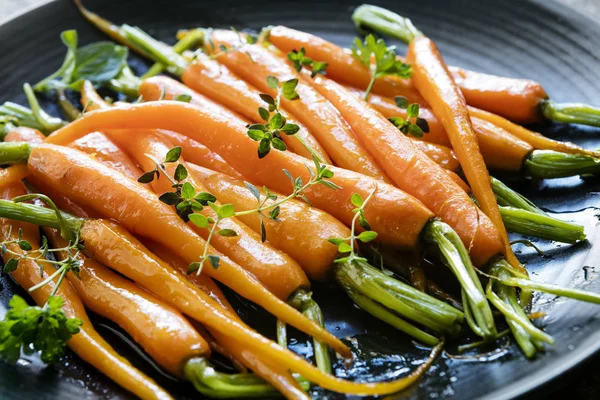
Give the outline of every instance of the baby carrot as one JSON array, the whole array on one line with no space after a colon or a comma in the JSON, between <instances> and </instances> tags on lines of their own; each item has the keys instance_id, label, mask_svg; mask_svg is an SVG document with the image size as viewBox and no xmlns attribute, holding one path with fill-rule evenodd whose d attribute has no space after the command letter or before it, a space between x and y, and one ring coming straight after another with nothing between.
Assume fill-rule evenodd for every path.
<instances>
[{"instance_id":1,"label":"baby carrot","mask_svg":"<svg viewBox=\"0 0 600 400\"><path fill-rule=\"evenodd\" d=\"M497 203L490 184L490 177L480 152L478 142L472 127L464 98L449 73L442 58L433 42L417 31L410 43L407 60L411 63L413 70L413 82L423 96L431 106L433 111L440 119L450 139L453 148L465 174L468 182L483 211L491 220L499 233L504 255L511 264L517 267L523 268L512 251Z\"/></svg>"},{"instance_id":2,"label":"baby carrot","mask_svg":"<svg viewBox=\"0 0 600 400\"><path fill-rule=\"evenodd\" d=\"M171 399L170 395L150 378L132 366L126 359L121 356L97 333L87 315L83 305L78 295L68 282L63 282L55 295L62 297L64 301L63 310L67 317L73 317L81 319L83 323L80 328L80 332L71 337L68 343L69 347L82 359L93 366L121 386L143 399ZM28 289L44 281L57 270L47 263L44 267L44 272L40 275L40 267L31 260L20 260L18 268L10 274L24 289ZM13 240L17 238L17 232L21 229L23 234L22 238L30 243L34 249L39 249L39 231L37 226L5 219L0 219L0 234L2 240ZM42 307L53 290L56 282L52 281L30 293L37 304ZM0 188L0 198L7 199L26 194L25 187L20 183L10 186ZM21 252L20 248L14 243L6 246L12 251ZM10 230L11 236L7 236Z\"/></svg>"},{"instance_id":3,"label":"baby carrot","mask_svg":"<svg viewBox=\"0 0 600 400\"><path fill-rule=\"evenodd\" d=\"M165 204L157 200L157 196L138 183L74 150L58 146L41 144L35 147L31 152L28 163L32 175L45 178L49 185L59 187L61 192L76 202L84 204L99 213L122 223L135 234L147 237L164 244L173 251L182 253L188 262L198 262L204 254L205 241L192 230ZM276 316L310 335L318 338L343 354L348 355L347 347L321 327L306 318L273 295L253 277L226 257L221 257L218 268L208 267L202 270L227 285L244 297L260 305ZM88 114L77 121L81 121L89 116L129 110L132 108L115 108L107 110L100 110ZM214 249L210 249L210 254L218 254ZM145 210L141 213L131 212L133 210Z\"/></svg>"},{"instance_id":4,"label":"baby carrot","mask_svg":"<svg viewBox=\"0 0 600 400\"><path fill-rule=\"evenodd\" d=\"M121 129L165 129L179 132L197 140L222 156L235 169L242 170L253 183L266 186L281 193L289 193L291 189L289 180L282 169L286 169L295 177L300 176L305 183L310 179L305 159L289 152L270 152L263 160L256 157L256 143L247 136L245 128L238 126L186 103L165 101L144 103L125 108L116 108L91 112L48 137L48 143L68 143L94 130ZM377 182L377 190L365 209L373 230L377 231L382 242L400 248L413 247L418 243L420 231L433 214L422 203L390 185ZM354 172L332 167L334 176L329 180L343 189L334 191L321 185L313 186L306 193L307 198L318 208L325 210L349 226L354 216L350 199L354 192L367 199L375 187L372 179Z\"/></svg>"},{"instance_id":5,"label":"baby carrot","mask_svg":"<svg viewBox=\"0 0 600 400\"><path fill-rule=\"evenodd\" d=\"M25 178L28 174L28 170L25 165L16 165L0 169L0 186L4 186L13 184L18 182Z\"/></svg>"},{"instance_id":6,"label":"baby carrot","mask_svg":"<svg viewBox=\"0 0 600 400\"><path fill-rule=\"evenodd\" d=\"M301 267L288 255L274 248L270 244L261 242L260 236L235 218L228 218L219 223L219 229L230 229L236 233L236 237L229 237L217 235L213 236L211 243L216 249L232 259L255 277L273 293L281 299L285 300L296 290L309 288L310 284ZM145 171L153 170L156 166L155 162L147 156L151 156L157 160L163 160L170 149L174 147L169 141L153 132L140 132L133 135L114 135L123 149L129 153ZM160 194L173 191L172 184L164 175L152 181L151 186L155 193ZM191 175L184 181L190 182L197 191L204 192L208 190ZM210 230L204 228L199 228L191 222L187 224L206 240ZM170 177L174 176L176 166L172 163L165 166L166 172ZM202 212L208 217L216 218L214 212L209 208ZM178 163L187 166L184 160L185 150Z\"/></svg>"},{"instance_id":7,"label":"baby carrot","mask_svg":"<svg viewBox=\"0 0 600 400\"><path fill-rule=\"evenodd\" d=\"M340 167L350 169L378 179L388 180L384 173L373 158L362 148L351 129L331 104L301 79L295 89L299 96L297 100L288 100L282 97L282 104L292 115L309 128L311 132L323 147L333 162ZM216 30L211 32L211 39L216 46L236 47L243 46L236 51L229 51L219 56L219 61L228 67L233 72L265 93L276 97L276 90L268 86L266 80L267 76L274 76L281 82L298 78L298 74L283 60L258 45L244 45L233 31Z\"/></svg>"},{"instance_id":8,"label":"baby carrot","mask_svg":"<svg viewBox=\"0 0 600 400\"><path fill-rule=\"evenodd\" d=\"M368 150L377 157L397 186L418 198L444 221L454 228L471 252L471 257L476 265L484 265L492 256L502 252L502 243L494 226L477 208L466 193L438 166L417 148L414 142L401 133L380 114L371 108L360 98L337 83L324 77L317 77L310 83L335 105L350 124Z\"/></svg>"},{"instance_id":9,"label":"baby carrot","mask_svg":"<svg viewBox=\"0 0 600 400\"><path fill-rule=\"evenodd\" d=\"M190 358L201 356L210 357L210 348L208 344L179 312L134 284L106 268L91 258L79 256L82 265L78 276L67 274L68 280L81 298L86 308L115 322L122 328L161 366L178 377L183 374L183 367ZM54 230L46 228L45 233L54 247L67 247L67 242ZM57 252L58 257L67 258L66 252Z\"/></svg>"},{"instance_id":10,"label":"baby carrot","mask_svg":"<svg viewBox=\"0 0 600 400\"><path fill-rule=\"evenodd\" d=\"M242 80L230 71L226 66L204 56L195 60L185 71L182 76L182 80L185 84L198 92L202 93L229 108L238 112L254 123L264 123L258 112L259 107L264 107L265 103L260 98L260 93L256 88ZM290 117L286 111L282 108L282 115L286 118L288 123L296 124L301 129L293 136L283 135L282 139L291 151L308 158L312 158L312 151L316 152L324 163L330 164L331 161L319 143L304 125Z\"/></svg>"}]
</instances>

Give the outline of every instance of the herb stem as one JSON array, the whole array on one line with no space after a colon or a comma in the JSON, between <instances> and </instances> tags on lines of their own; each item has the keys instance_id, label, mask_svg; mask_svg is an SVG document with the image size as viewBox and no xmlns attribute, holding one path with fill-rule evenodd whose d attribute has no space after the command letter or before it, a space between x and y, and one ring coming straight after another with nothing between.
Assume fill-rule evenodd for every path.
<instances>
[{"instance_id":1,"label":"herb stem","mask_svg":"<svg viewBox=\"0 0 600 400\"><path fill-rule=\"evenodd\" d=\"M212 225L205 243L203 254L201 258L199 267L196 272L196 274L198 277L201 273L205 262L208 256L210 245L212 238L213 237L219 223L222 219L219 215L213 224Z\"/></svg>"}]
</instances>

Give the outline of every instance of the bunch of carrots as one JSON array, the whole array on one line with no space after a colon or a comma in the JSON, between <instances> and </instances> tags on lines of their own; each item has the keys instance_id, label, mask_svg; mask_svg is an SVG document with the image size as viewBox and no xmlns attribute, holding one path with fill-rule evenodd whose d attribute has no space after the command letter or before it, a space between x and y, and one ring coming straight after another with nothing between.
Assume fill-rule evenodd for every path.
<instances>
[{"instance_id":1,"label":"bunch of carrots","mask_svg":"<svg viewBox=\"0 0 600 400\"><path fill-rule=\"evenodd\" d=\"M191 383L203 395L219 398L264 397L279 393L289 399L307 399L311 385L350 395L384 395L399 391L419 380L442 350L445 338L460 340L469 330L475 338L458 347L463 351L490 345L510 333L527 357L533 357L554 339L530 321L531 294L534 290L600 304L598 294L531 280L512 250L506 230L571 244L585 239L584 227L550 216L488 173L508 170L541 179L599 173L598 152L550 139L519 125L544 118L597 125L599 110L587 105L563 105L550 101L537 82L491 76L447 66L435 45L407 19L379 7L363 5L352 16L357 26L399 38L410 44L406 58L371 33L347 50L318 37L282 26L265 28L259 35L201 28L178 32L178 43L171 47L135 27L115 25L77 4L84 17L114 40L78 47L76 31L65 31L61 37L68 53L57 72L33 86L23 85L30 107L7 102L0 106L2 128L0 188L0 243L5 272L32 295L36 307L15 294L0 328L0 357L14 363L23 353L39 352L45 363L57 362L67 347L128 391L143 399L170 399L170 394L121 356L95 331L85 311L90 310L117 323L160 371ZM346 344L324 329L323 315L310 290L311 281L335 281L358 307L432 349L425 362L404 377L390 382L350 382L333 375L332 350L349 364L354 356ZM215 280L277 317L276 339L267 338L242 321ZM315 365L287 349L287 324L313 337ZM424 262L447 267L456 280L458 292L437 285ZM142 77L137 77L127 64L128 48L155 62ZM55 98L66 119L48 115L38 103L37 94ZM222 372L210 362L213 352L223 355L238 372ZM114 96L102 98L99 89ZM79 108L71 99L79 94Z\"/></svg>"}]
</instances>

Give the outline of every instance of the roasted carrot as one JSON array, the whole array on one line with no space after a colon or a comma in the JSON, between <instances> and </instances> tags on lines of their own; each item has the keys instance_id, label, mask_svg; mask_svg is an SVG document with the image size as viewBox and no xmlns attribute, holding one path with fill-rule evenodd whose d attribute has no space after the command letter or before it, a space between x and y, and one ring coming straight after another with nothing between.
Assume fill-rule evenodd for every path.
<instances>
[{"instance_id":1,"label":"roasted carrot","mask_svg":"<svg viewBox=\"0 0 600 400\"><path fill-rule=\"evenodd\" d=\"M538 122L545 118L560 122L588 124L594 126L600 126L600 108L584 104L574 103L557 103L548 99L547 95L540 83L531 80L509 78L480 73L455 67L447 67L454 81L460 89L468 104L503 116L520 123L527 123ZM414 27L410 20L383 8L371 5L363 4L354 11L352 18L358 28L362 29L366 28L381 32L404 41L408 44L412 38L411 31Z\"/></svg>"},{"instance_id":2,"label":"roasted carrot","mask_svg":"<svg viewBox=\"0 0 600 400\"><path fill-rule=\"evenodd\" d=\"M495 170L518 171L523 167L524 160L535 149L532 145L499 126L491 123L470 113L474 131L477 137L481 152L488 167ZM421 139L425 141L450 146L449 139L439 119L427 107L421 107L419 115L428 122L429 132ZM397 107L392 99L372 94L367 101L387 118L398 117L406 118L406 111ZM358 94L363 92L350 88L354 92Z\"/></svg>"},{"instance_id":3,"label":"roasted carrot","mask_svg":"<svg viewBox=\"0 0 600 400\"><path fill-rule=\"evenodd\" d=\"M365 175L388 181L384 173L373 158L362 148L351 129L331 104L304 82L300 80L296 89L300 99L294 100L288 100L282 97L282 104L294 117L307 126L335 164L341 167L357 171ZM268 86L266 80L267 76L274 76L282 82L291 79L299 78L297 73L284 61L273 55L266 49L257 45L244 45L233 31L211 31L211 39L216 46L223 45L229 48L235 46L239 51L230 51L219 56L218 60L225 65L233 72L265 93L275 96L277 91Z\"/></svg>"},{"instance_id":4,"label":"roasted carrot","mask_svg":"<svg viewBox=\"0 0 600 400\"><path fill-rule=\"evenodd\" d=\"M32 148L28 163L31 175L42 177L50 184L60 188L60 192L76 202L88 206L100 214L121 222L134 233L163 243L176 252L180 252L190 263L199 261L204 253L205 242L192 230L165 204L159 201L155 194L120 173L98 163L84 154L74 150L58 146L42 144ZM329 344L336 350L348 356L347 347L322 328L306 318L273 295L252 276L225 257L222 257L218 268L207 267L204 271L230 287L241 295L258 304L282 320ZM115 108L108 110L99 110L88 114L77 121L82 121L90 116L128 110L132 108ZM131 210L144 210L144 213L132 213ZM214 249L210 249L211 254L218 254ZM155 225L160 221L161 227Z\"/></svg>"},{"instance_id":5,"label":"roasted carrot","mask_svg":"<svg viewBox=\"0 0 600 400\"><path fill-rule=\"evenodd\" d=\"M415 85L430 105L435 114L439 117L450 139L454 150L469 184L482 209L494 224L500 237L500 243L504 247L502 251L509 262L516 267L523 268L512 251L496 200L490 184L490 177L480 152L478 142L472 126L464 98L449 73L442 58L433 42L422 34L416 33L410 44L407 60L411 63L413 70L412 78Z\"/></svg>"},{"instance_id":6,"label":"roasted carrot","mask_svg":"<svg viewBox=\"0 0 600 400\"><path fill-rule=\"evenodd\" d=\"M121 129L165 129L179 132L197 140L222 156L234 168L244 170L247 178L257 185L265 185L274 190L284 193L289 193L291 189L289 180L281 169L286 168L294 177L300 176L304 181L308 181L310 177L305 165L306 159L287 152L272 152L263 159L256 158L256 143L247 136L245 129L217 116L208 114L194 106L180 102L165 102L140 103L127 108L116 108L91 112L48 137L47 142L60 144L69 143L93 130ZM417 200L390 185L377 182L377 190L364 211L370 217L373 230L377 231L382 242L398 247L414 247L418 241L419 234L425 224L433 214ZM366 176L331 166L334 175L331 181L344 189L332 190L321 185L311 187L306 195L315 206L326 211L346 224L350 224L353 216L350 198L353 193L358 193L365 199L374 189L374 181Z\"/></svg>"},{"instance_id":7,"label":"roasted carrot","mask_svg":"<svg viewBox=\"0 0 600 400\"><path fill-rule=\"evenodd\" d=\"M492 256L502 252L501 240L496 230L489 220L477 208L465 192L438 166L422 152L418 149L414 142L402 134L380 114L371 108L360 98L337 83L324 77L317 77L310 82L314 87L338 108L357 134L364 146L377 157L397 186L418 198L444 221L454 228L470 251L475 265L484 265ZM482 247L488 250L482 252Z\"/></svg>"},{"instance_id":8,"label":"roasted carrot","mask_svg":"<svg viewBox=\"0 0 600 400\"><path fill-rule=\"evenodd\" d=\"M63 282L55 295L62 297L64 301L63 310L67 317L76 317L83 321L79 332L69 340L68 345L82 359L92 365L118 384L143 399L171 399L170 395L159 386L150 378L135 368L124 358L117 353L95 330L85 311L84 306L77 294L68 282ZM30 260L20 260L18 268L10 274L23 288L28 289L42 282L55 272L55 268L51 265L45 265L44 272L40 275L40 267L34 262ZM34 225L8 220L0 219L0 234L3 240L15 240L20 227L23 234L22 238L30 243L34 249L39 249L39 229ZM43 306L54 288L56 281L51 282L30 293L37 304ZM25 189L20 182L13 185L1 188L0 198L8 199L25 194ZM22 252L16 244L8 244L7 246L11 251ZM10 230L11 236L7 236Z\"/></svg>"},{"instance_id":9,"label":"roasted carrot","mask_svg":"<svg viewBox=\"0 0 600 400\"><path fill-rule=\"evenodd\" d=\"M300 264L311 280L321 281L331 277L331 266L338 254L337 247L327 240L333 237L349 237L349 229L334 217L301 201L293 199L281 205L281 214L279 222L268 219L264 220L264 224L268 240L275 247L285 252L295 259ZM240 210L246 210L256 208L256 199L248 190L242 181L215 172L192 164L188 164L193 175L203 183L207 190L225 203L232 203ZM256 232L260 232L260 221L257 214L247 214L238 218ZM265 191L260 191L263 196Z\"/></svg>"},{"instance_id":10,"label":"roasted carrot","mask_svg":"<svg viewBox=\"0 0 600 400\"><path fill-rule=\"evenodd\" d=\"M457 171L460 166L455 156L453 150L445 146L440 145L419 140L413 140L413 144L423 153L429 158L441 167L449 171Z\"/></svg>"},{"instance_id":11,"label":"roasted carrot","mask_svg":"<svg viewBox=\"0 0 600 400\"><path fill-rule=\"evenodd\" d=\"M296 380L286 371L267 364L260 355L250 352L237 342L235 339L222 334L212 329L210 332L224 349L243 364L243 365L256 373L279 390L287 399L307 399L306 395L299 387ZM220 289L211 278L203 275L198 276L194 275L188 275L188 279L203 291L221 307L229 312L232 318L238 319L237 314ZM155 242L145 243L152 252L163 260L169 260L169 265L185 274L187 269L187 263L180 257Z\"/></svg>"},{"instance_id":12,"label":"roasted carrot","mask_svg":"<svg viewBox=\"0 0 600 400\"><path fill-rule=\"evenodd\" d=\"M84 111L92 111L98 109L106 108L111 106L96 92L91 82L85 81L82 86L80 91L81 99L81 103L84 107Z\"/></svg>"},{"instance_id":13,"label":"roasted carrot","mask_svg":"<svg viewBox=\"0 0 600 400\"><path fill-rule=\"evenodd\" d=\"M290 256L274 248L269 243L261 243L260 235L250 229L235 218L228 218L219 224L219 229L229 229L237 233L236 237L228 237L217 235L212 238L211 245L248 271L272 292L281 299L286 300L294 291L311 287L308 279L300 266ZM168 140L155 133L146 131L133 134L113 135L123 149L129 153L146 172L156 168L156 164L147 155L151 156L158 160L163 160L168 151L174 147ZM155 179L151 184L152 189L158 194L172 191L172 183L163 175L159 179ZM197 191L206 192L206 188L192 176L188 176L187 181L191 183ZM210 230L204 228L199 228L191 222L187 224L206 240ZM167 174L172 177L175 171L175 164L166 165ZM209 208L203 212L207 216L216 218L214 212ZM186 153L182 152L183 156L179 159L179 163L187 166L184 158Z\"/></svg>"},{"instance_id":14,"label":"roasted carrot","mask_svg":"<svg viewBox=\"0 0 600 400\"><path fill-rule=\"evenodd\" d=\"M258 112L259 107L264 107L265 103L260 99L259 92L256 88L237 77L226 66L205 57L197 59L186 69L181 78L186 85L199 92L204 94L227 107L239 113L255 123L264 123ZM304 125L290 117L286 111L282 109L282 114L288 121L299 126L299 132L292 136L283 135L282 138L289 149L298 154L311 159L313 150L319 156L324 163L330 164L331 161L319 143Z\"/></svg>"},{"instance_id":15,"label":"roasted carrot","mask_svg":"<svg viewBox=\"0 0 600 400\"><path fill-rule=\"evenodd\" d=\"M15 165L6 168L0 169L0 186L11 185L22 180L28 175L28 171L25 165Z\"/></svg>"},{"instance_id":16,"label":"roasted carrot","mask_svg":"<svg viewBox=\"0 0 600 400\"><path fill-rule=\"evenodd\" d=\"M135 341L161 366L178 377L182 375L184 366L189 359L200 356L210 357L210 348L208 344L179 312L134 284L106 268L93 259L80 256L80 261L83 263L79 275L67 274L67 278L82 300L86 308L113 321L130 334ZM49 242L56 247L65 247L68 243L54 230L45 228L45 233L49 238ZM68 256L64 251L57 254L64 259Z\"/></svg>"}]
</instances>

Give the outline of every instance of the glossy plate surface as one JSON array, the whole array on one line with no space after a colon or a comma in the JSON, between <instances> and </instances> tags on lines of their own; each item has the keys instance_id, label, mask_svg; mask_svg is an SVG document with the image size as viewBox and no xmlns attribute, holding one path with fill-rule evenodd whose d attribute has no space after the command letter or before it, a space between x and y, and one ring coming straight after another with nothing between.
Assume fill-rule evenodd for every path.
<instances>
[{"instance_id":1,"label":"glossy plate surface","mask_svg":"<svg viewBox=\"0 0 600 400\"><path fill-rule=\"evenodd\" d=\"M435 40L449 63L481 71L516 77L527 77L541 81L552 98L561 101L579 101L600 104L600 26L591 20L568 9L540 1L455 0L383 1L377 3L411 18L417 26ZM410 398L502 399L514 397L543 384L592 355L600 346L600 307L544 296L536 299L536 309L548 312L541 322L556 339L556 345L533 361L526 361L513 344L488 355L476 358L458 359L446 354L418 385L395 397ZM176 29L206 26L260 29L264 25L282 24L318 34L347 47L356 34L349 15L359 1L320 2L311 0L297 2L256 0L252 1L229 0L209 1L158 0L154 1L129 0L125 1L84 1L88 8L116 22L140 26L159 38L172 43ZM516 246L518 252L536 278L600 292L600 245L592 245L599 234L600 180L571 178L547 182L509 180L510 184L544 208L585 225L589 241L573 246L536 241L546 254L539 258L531 248ZM61 30L78 29L81 44L106 39L81 18L70 1L61 0L38 7L0 26L0 101L11 100L24 104L21 86L24 81L34 83L55 70L62 60L64 49L59 39ZM324 310L329 329L341 337L355 337L350 342L357 352L358 363L349 372L337 364L339 376L366 379L399 376L418 363L428 350L417 348L403 335L379 323L351 305L341 290L325 285L317 285L314 295ZM27 359L15 367L0 363L0 399L35 399L131 398L128 394L70 354L56 366L45 368L35 358ZM555 138L573 140L588 147L600 147L600 129L546 125L538 129ZM153 375L179 398L200 398L188 385L161 377L132 355L135 364ZM262 312L242 305L242 315L267 334L274 334L274 321ZM4 276L0 281L2 310L12 293L20 290ZM132 354L96 317L99 331L125 353ZM297 335L295 350L311 355L304 336ZM316 399L325 397L324 392L315 392ZM326 398L344 398L328 393Z\"/></svg>"}]
</instances>

